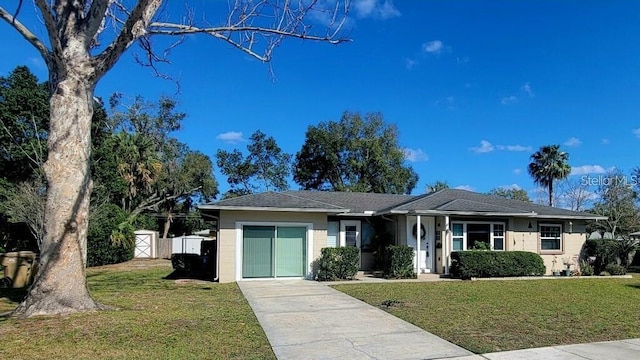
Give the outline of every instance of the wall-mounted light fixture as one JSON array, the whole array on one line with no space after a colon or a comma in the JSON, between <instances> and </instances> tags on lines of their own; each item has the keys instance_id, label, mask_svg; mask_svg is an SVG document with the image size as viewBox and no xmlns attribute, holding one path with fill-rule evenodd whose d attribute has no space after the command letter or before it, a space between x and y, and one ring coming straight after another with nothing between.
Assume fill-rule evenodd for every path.
<instances>
[{"instance_id":1,"label":"wall-mounted light fixture","mask_svg":"<svg viewBox=\"0 0 640 360\"><path fill-rule=\"evenodd\" d=\"M573 224L570 220L569 222L569 233L572 233L573 231Z\"/></svg>"},{"instance_id":2,"label":"wall-mounted light fixture","mask_svg":"<svg viewBox=\"0 0 640 360\"><path fill-rule=\"evenodd\" d=\"M532 223L530 220L528 224L528 228L529 230L533 229Z\"/></svg>"}]
</instances>

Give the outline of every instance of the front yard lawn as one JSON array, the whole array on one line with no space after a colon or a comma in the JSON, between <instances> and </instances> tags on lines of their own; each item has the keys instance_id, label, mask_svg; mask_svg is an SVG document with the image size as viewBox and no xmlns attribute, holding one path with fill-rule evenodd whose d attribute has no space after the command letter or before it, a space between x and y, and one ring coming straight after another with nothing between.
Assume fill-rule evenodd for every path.
<instances>
[{"instance_id":1,"label":"front yard lawn","mask_svg":"<svg viewBox=\"0 0 640 360\"><path fill-rule=\"evenodd\" d=\"M631 279L578 279L556 280L484 281L420 283L355 284L336 285L332 287L349 295L381 308L436 335L476 353L484 353L554 345L625 339L640 337L640 277Z\"/></svg>"},{"instance_id":2,"label":"front yard lawn","mask_svg":"<svg viewBox=\"0 0 640 360\"><path fill-rule=\"evenodd\" d=\"M10 359L275 359L274 355L263 331L248 304L236 284L197 283L193 284L180 284L161 278L172 272L170 267L143 270L121 269L108 267L89 269L88 280L93 296L102 303L118 307L117 311L106 311L60 317L43 317L24 320L0 319L0 357ZM15 291L0 290L0 312L9 311L15 307L20 294Z\"/></svg>"}]
</instances>

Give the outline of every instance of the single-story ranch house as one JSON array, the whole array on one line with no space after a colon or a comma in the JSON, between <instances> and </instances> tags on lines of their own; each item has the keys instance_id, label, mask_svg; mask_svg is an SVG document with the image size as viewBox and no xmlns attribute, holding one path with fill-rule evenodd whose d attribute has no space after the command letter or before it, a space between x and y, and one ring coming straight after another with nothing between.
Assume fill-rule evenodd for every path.
<instances>
[{"instance_id":1,"label":"single-story ranch house","mask_svg":"<svg viewBox=\"0 0 640 360\"><path fill-rule=\"evenodd\" d=\"M417 273L449 273L451 251L472 249L479 244L496 251L529 251L542 255L549 275L554 265L560 270L564 261L576 262L586 238L586 221L606 219L596 215L455 189L446 189L419 196L368 193L313 191L266 192L227 199L198 206L204 216L218 219L218 281L226 282L260 278L311 277L312 261L319 258L321 249L325 247L354 246L361 250L361 270L370 270L373 265L375 244L385 237L393 244L412 246L416 251L415 264Z\"/></svg>"}]
</instances>

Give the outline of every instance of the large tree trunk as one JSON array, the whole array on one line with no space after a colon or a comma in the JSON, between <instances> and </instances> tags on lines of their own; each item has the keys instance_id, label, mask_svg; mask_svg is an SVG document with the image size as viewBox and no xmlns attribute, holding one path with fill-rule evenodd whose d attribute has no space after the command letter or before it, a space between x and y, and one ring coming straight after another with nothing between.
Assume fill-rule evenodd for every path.
<instances>
[{"instance_id":1,"label":"large tree trunk","mask_svg":"<svg viewBox=\"0 0 640 360\"><path fill-rule=\"evenodd\" d=\"M64 69L50 69L53 85L50 103L51 111L51 119L48 143L48 158L44 166L48 187L45 211L45 236L41 249L38 274L26 298L14 311L12 315L23 317L38 315L51 315L94 310L102 307L94 301L89 292L86 280L86 261L89 202L91 190L90 168L91 134L91 123L93 111L93 95L94 85L91 81L93 72L88 55L79 51L75 54L65 54Z\"/></svg>"}]
</instances>

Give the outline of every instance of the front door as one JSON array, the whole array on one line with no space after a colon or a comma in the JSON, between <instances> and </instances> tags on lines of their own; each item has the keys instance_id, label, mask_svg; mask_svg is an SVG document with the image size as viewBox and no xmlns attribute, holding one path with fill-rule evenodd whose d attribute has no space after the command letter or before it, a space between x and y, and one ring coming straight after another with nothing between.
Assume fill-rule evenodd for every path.
<instances>
[{"instance_id":1,"label":"front door","mask_svg":"<svg viewBox=\"0 0 640 360\"><path fill-rule=\"evenodd\" d=\"M341 220L340 223L340 246L349 246L356 247L359 251L361 248L361 222L358 220Z\"/></svg>"},{"instance_id":2,"label":"front door","mask_svg":"<svg viewBox=\"0 0 640 360\"><path fill-rule=\"evenodd\" d=\"M414 266L418 269L418 273L427 273L434 272L433 265L433 260L435 225L435 219L432 217L422 216L420 230L417 226L417 217L409 217L407 220L407 245L414 248ZM415 250L417 247L417 239L420 238L420 258L419 265L416 266L418 259L418 254Z\"/></svg>"}]
</instances>

